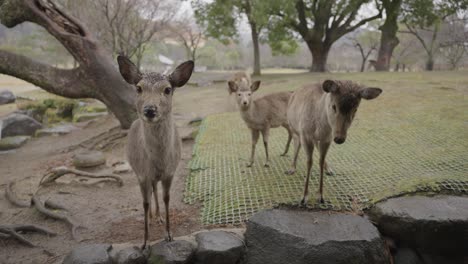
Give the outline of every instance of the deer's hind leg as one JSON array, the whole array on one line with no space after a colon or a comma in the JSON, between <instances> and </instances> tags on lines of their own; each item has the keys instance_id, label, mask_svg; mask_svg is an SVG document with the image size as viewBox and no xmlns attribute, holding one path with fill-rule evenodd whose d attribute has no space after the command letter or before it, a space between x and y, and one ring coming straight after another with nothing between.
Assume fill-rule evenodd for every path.
<instances>
[{"instance_id":1,"label":"deer's hind leg","mask_svg":"<svg viewBox=\"0 0 468 264\"><path fill-rule=\"evenodd\" d=\"M156 223L161 224L165 223L164 222L163 218L161 217L159 204L158 197L158 182L156 181L154 181L152 185L153 190L153 194L155 203L155 217Z\"/></svg>"},{"instance_id":2,"label":"deer's hind leg","mask_svg":"<svg viewBox=\"0 0 468 264\"><path fill-rule=\"evenodd\" d=\"M287 129L288 135L288 140L286 145L285 150L283 154L280 155L282 156L286 156L289 150L290 145L292 138L292 132L288 126L283 126Z\"/></svg>"},{"instance_id":3,"label":"deer's hind leg","mask_svg":"<svg viewBox=\"0 0 468 264\"><path fill-rule=\"evenodd\" d=\"M320 203L324 203L323 194L323 173L325 165L325 160L330 144L330 142L320 142L319 145L320 159L319 164L320 162L320 174L319 193L319 201Z\"/></svg>"},{"instance_id":4,"label":"deer's hind leg","mask_svg":"<svg viewBox=\"0 0 468 264\"><path fill-rule=\"evenodd\" d=\"M305 150L307 158L307 164L306 178L304 188L304 192L303 197L300 203L302 206L306 206L308 201L309 185L310 178L312 165L313 161L313 156L314 144L310 142L306 142L305 140L301 140Z\"/></svg>"},{"instance_id":5,"label":"deer's hind leg","mask_svg":"<svg viewBox=\"0 0 468 264\"><path fill-rule=\"evenodd\" d=\"M264 128L266 129L262 130L262 134L264 145L266 157L266 161L264 165L264 167L269 167L269 153L268 148L269 132L269 128Z\"/></svg>"},{"instance_id":6,"label":"deer's hind leg","mask_svg":"<svg viewBox=\"0 0 468 264\"><path fill-rule=\"evenodd\" d=\"M301 146L299 135L295 134L293 134L293 140L295 148L294 153L294 155L292 163L291 168L285 172L285 174L290 175L294 174L296 172L296 168L297 162L298 157Z\"/></svg>"}]
</instances>

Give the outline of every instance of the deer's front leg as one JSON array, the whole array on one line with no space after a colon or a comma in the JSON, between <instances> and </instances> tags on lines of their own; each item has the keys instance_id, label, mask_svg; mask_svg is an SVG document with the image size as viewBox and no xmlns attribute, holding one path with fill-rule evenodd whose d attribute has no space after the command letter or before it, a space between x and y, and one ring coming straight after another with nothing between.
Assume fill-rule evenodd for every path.
<instances>
[{"instance_id":1,"label":"deer's front leg","mask_svg":"<svg viewBox=\"0 0 468 264\"><path fill-rule=\"evenodd\" d=\"M144 238L144 242L141 249L145 249L146 245L149 235L149 219L150 201L152 192L151 191L151 184L148 182L143 182L145 183L140 183L140 187L143 199L144 217L144 224L145 226L144 231L145 229Z\"/></svg>"},{"instance_id":2,"label":"deer's front leg","mask_svg":"<svg viewBox=\"0 0 468 264\"><path fill-rule=\"evenodd\" d=\"M153 192L155 203L155 217L156 223L160 224L164 223L163 218L161 217L159 204L158 197L158 189L157 185L158 183L159 182L155 181L152 186L153 188ZM151 213L151 210L150 211Z\"/></svg>"},{"instance_id":3,"label":"deer's front leg","mask_svg":"<svg viewBox=\"0 0 468 264\"><path fill-rule=\"evenodd\" d=\"M309 142L305 142L304 139L302 143L304 145L304 149L306 153L307 157L307 165L306 178L304 188L304 192L303 197L300 203L302 206L306 206L308 201L309 185L309 183L311 171L313 160L313 156L314 144Z\"/></svg>"},{"instance_id":4,"label":"deer's front leg","mask_svg":"<svg viewBox=\"0 0 468 264\"><path fill-rule=\"evenodd\" d=\"M247 166L247 167L251 167L253 165L254 161L255 152L255 148L259 138L259 134L260 134L258 130L255 130L251 129L252 142L251 151L251 155L250 160Z\"/></svg>"},{"instance_id":5,"label":"deer's front leg","mask_svg":"<svg viewBox=\"0 0 468 264\"><path fill-rule=\"evenodd\" d=\"M280 155L282 156L286 156L289 150L290 143L292 139L292 132L291 132L289 127L284 127L287 129L288 133L288 140L283 154Z\"/></svg>"},{"instance_id":6,"label":"deer's front leg","mask_svg":"<svg viewBox=\"0 0 468 264\"><path fill-rule=\"evenodd\" d=\"M165 208L166 220L166 236L165 240L168 241L173 241L172 232L171 234L170 227L169 207L170 197L170 190L172 179L172 177L170 177L169 180L166 180L162 182L163 188L163 197Z\"/></svg>"},{"instance_id":7,"label":"deer's front leg","mask_svg":"<svg viewBox=\"0 0 468 264\"><path fill-rule=\"evenodd\" d=\"M318 199L320 203L324 203L323 194L323 176L324 168L326 164L325 160L330 144L330 142L321 142L319 143L320 161L320 175L319 194L319 199Z\"/></svg>"},{"instance_id":8,"label":"deer's front leg","mask_svg":"<svg viewBox=\"0 0 468 264\"><path fill-rule=\"evenodd\" d=\"M262 134L264 145L266 157L266 164L265 162L264 167L269 167L269 155L268 146L269 132L269 128L267 128L262 131Z\"/></svg>"}]
</instances>

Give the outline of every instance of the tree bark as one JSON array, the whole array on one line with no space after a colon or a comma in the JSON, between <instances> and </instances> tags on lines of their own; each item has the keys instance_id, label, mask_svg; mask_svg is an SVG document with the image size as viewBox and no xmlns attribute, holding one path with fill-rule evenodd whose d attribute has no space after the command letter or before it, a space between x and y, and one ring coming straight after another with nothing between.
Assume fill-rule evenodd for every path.
<instances>
[{"instance_id":1,"label":"tree bark","mask_svg":"<svg viewBox=\"0 0 468 264\"><path fill-rule=\"evenodd\" d=\"M250 22L252 39L253 47L254 58L253 65L253 75L261 75L260 58L259 38L259 33L258 35L257 27L255 22Z\"/></svg>"},{"instance_id":2,"label":"tree bark","mask_svg":"<svg viewBox=\"0 0 468 264\"><path fill-rule=\"evenodd\" d=\"M308 42L307 44L312 55L312 64L310 70L310 72L323 72L327 71L327 66L328 54L331 47L325 44L321 43Z\"/></svg>"},{"instance_id":3,"label":"tree bark","mask_svg":"<svg viewBox=\"0 0 468 264\"><path fill-rule=\"evenodd\" d=\"M426 67L424 68L428 71L433 71L434 65L434 60L432 56L430 55L429 55L426 62Z\"/></svg>"},{"instance_id":4,"label":"tree bark","mask_svg":"<svg viewBox=\"0 0 468 264\"><path fill-rule=\"evenodd\" d=\"M73 69L59 69L28 58L24 56L0 50L0 73L10 75L27 81L49 92L62 96L72 98L92 98L102 101L116 117L123 128L128 128L136 117L134 109L135 92L121 77L114 62L106 55L104 51L90 35L86 28L78 21L61 10L50 0L0 0L0 22L10 28L25 22L31 22L42 26L62 44L76 60L79 66Z\"/></svg>"},{"instance_id":5,"label":"tree bark","mask_svg":"<svg viewBox=\"0 0 468 264\"><path fill-rule=\"evenodd\" d=\"M383 6L386 11L386 19L383 25L379 28L381 32L380 48L378 54L377 62L375 66L376 71L390 71L390 63L394 48L399 44L399 40L396 35L398 30L398 18L401 8L402 0L383 0L382 2Z\"/></svg>"}]
</instances>

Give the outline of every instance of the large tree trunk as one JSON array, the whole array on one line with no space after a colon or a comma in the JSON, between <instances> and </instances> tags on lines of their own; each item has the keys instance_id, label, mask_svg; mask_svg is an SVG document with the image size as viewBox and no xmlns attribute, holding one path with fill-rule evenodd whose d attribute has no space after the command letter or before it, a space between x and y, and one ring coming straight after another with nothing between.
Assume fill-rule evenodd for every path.
<instances>
[{"instance_id":1,"label":"large tree trunk","mask_svg":"<svg viewBox=\"0 0 468 264\"><path fill-rule=\"evenodd\" d=\"M104 52L81 23L61 10L49 0L0 0L0 22L10 28L27 21L37 24L43 27L65 47L80 65L73 69L59 69L28 58L24 56L0 50L0 73L10 75L27 81L49 92L62 96L72 98L94 98L102 101L117 118L123 128L128 128L136 117L134 109L135 91L123 79L120 75L115 64Z\"/></svg>"},{"instance_id":2,"label":"large tree trunk","mask_svg":"<svg viewBox=\"0 0 468 264\"><path fill-rule=\"evenodd\" d=\"M426 67L425 67L427 71L433 71L434 65L434 60L432 55L429 55L426 61Z\"/></svg>"},{"instance_id":3,"label":"large tree trunk","mask_svg":"<svg viewBox=\"0 0 468 264\"><path fill-rule=\"evenodd\" d=\"M260 58L259 39L259 35L257 29L256 23L255 22L252 22L250 23L251 27L251 31L253 47L254 54L253 71L253 75L261 75Z\"/></svg>"},{"instance_id":4,"label":"large tree trunk","mask_svg":"<svg viewBox=\"0 0 468 264\"><path fill-rule=\"evenodd\" d=\"M398 17L400 12L402 0L384 0L383 4L386 11L386 19L384 23L380 28L381 33L380 46L378 54L377 62L375 66L376 71L390 71L390 66L391 58L395 47L399 44L399 40L396 35L398 30Z\"/></svg>"},{"instance_id":5,"label":"large tree trunk","mask_svg":"<svg viewBox=\"0 0 468 264\"><path fill-rule=\"evenodd\" d=\"M331 47L327 45L322 43L308 42L307 44L312 55L312 64L310 70L312 72L323 72L327 71L327 65L328 55L330 48Z\"/></svg>"}]
</instances>

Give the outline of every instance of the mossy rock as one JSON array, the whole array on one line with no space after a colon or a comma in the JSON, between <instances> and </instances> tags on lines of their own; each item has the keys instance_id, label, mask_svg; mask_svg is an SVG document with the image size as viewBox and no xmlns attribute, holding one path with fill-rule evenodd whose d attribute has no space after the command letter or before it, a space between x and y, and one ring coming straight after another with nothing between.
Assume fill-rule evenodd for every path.
<instances>
[{"instance_id":1,"label":"mossy rock","mask_svg":"<svg viewBox=\"0 0 468 264\"><path fill-rule=\"evenodd\" d=\"M65 118L60 116L59 111L58 113L57 109L47 109L44 115L43 119L43 123L47 124L48 125L54 124L62 122L71 121L71 117Z\"/></svg>"},{"instance_id":2,"label":"mossy rock","mask_svg":"<svg viewBox=\"0 0 468 264\"><path fill-rule=\"evenodd\" d=\"M14 149L18 148L25 144L31 137L29 136L14 136L10 137L7 137L0 139L0 151L2 151Z\"/></svg>"},{"instance_id":3,"label":"mossy rock","mask_svg":"<svg viewBox=\"0 0 468 264\"><path fill-rule=\"evenodd\" d=\"M79 113L75 114L73 118L73 122L82 122L87 121L101 117L107 115L107 112L103 112L99 113Z\"/></svg>"},{"instance_id":4,"label":"mossy rock","mask_svg":"<svg viewBox=\"0 0 468 264\"><path fill-rule=\"evenodd\" d=\"M75 113L98 113L107 112L107 107L104 105L87 105L85 106L81 106L75 107L74 112Z\"/></svg>"},{"instance_id":5,"label":"mossy rock","mask_svg":"<svg viewBox=\"0 0 468 264\"><path fill-rule=\"evenodd\" d=\"M23 103L18 104L18 108L21 110L26 110L30 111L34 118L48 124L58 123L56 122L71 120L73 116L73 109L78 105L77 101L72 99L58 98L50 98L39 101L34 101Z\"/></svg>"}]
</instances>

